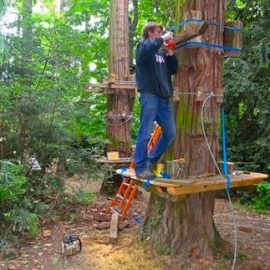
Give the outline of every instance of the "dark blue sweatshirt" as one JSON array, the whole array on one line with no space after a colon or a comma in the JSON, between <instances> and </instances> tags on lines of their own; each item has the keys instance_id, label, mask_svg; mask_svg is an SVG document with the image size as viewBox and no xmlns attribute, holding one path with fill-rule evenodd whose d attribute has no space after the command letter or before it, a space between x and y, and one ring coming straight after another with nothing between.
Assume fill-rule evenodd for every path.
<instances>
[{"instance_id":1,"label":"dark blue sweatshirt","mask_svg":"<svg viewBox=\"0 0 270 270\"><path fill-rule=\"evenodd\" d=\"M164 52L160 50L163 43L163 38L156 38L154 39L148 39L141 41L138 45L136 49L136 76L137 88L139 92L145 91L156 95L163 98L170 98L173 94L173 90L171 78L171 74L176 74L178 65L177 57L173 56L169 56Z\"/></svg>"}]
</instances>

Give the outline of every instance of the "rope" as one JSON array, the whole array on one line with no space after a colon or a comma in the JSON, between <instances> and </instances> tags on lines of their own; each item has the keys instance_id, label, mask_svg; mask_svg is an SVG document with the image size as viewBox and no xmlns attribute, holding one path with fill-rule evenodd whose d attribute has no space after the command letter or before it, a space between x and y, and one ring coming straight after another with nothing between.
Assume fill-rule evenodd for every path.
<instances>
[{"instance_id":1,"label":"rope","mask_svg":"<svg viewBox=\"0 0 270 270\"><path fill-rule=\"evenodd\" d=\"M225 122L226 122L224 109L223 107L222 114L222 146L223 150L224 174L226 178L226 192L229 199L230 203L231 210L233 214L234 228L234 244L235 242L234 249L234 256L232 269L236 268L235 267L236 262L237 246L237 229L235 216L234 211L232 205L230 194L231 179L229 175L228 177L227 157L226 139Z\"/></svg>"},{"instance_id":2,"label":"rope","mask_svg":"<svg viewBox=\"0 0 270 270\"><path fill-rule=\"evenodd\" d=\"M104 122L107 126L116 127L120 126L130 121L133 117L134 116L128 116L126 120L122 122L117 124L114 124L107 122L105 119ZM115 118L121 118L121 116L115 116Z\"/></svg>"},{"instance_id":3,"label":"rope","mask_svg":"<svg viewBox=\"0 0 270 270\"><path fill-rule=\"evenodd\" d=\"M177 93L177 95L198 95L198 93L196 92L181 92ZM211 95L209 96L219 97L223 97L223 95L221 94L216 94L212 93L208 94L209 93L203 93L203 92L200 94L207 96Z\"/></svg>"},{"instance_id":4,"label":"rope","mask_svg":"<svg viewBox=\"0 0 270 270\"><path fill-rule=\"evenodd\" d=\"M226 186L226 191L229 202L230 209L233 221L234 233L234 255L232 269L233 270L235 269L236 260L237 256L237 230L236 217L234 212L233 205L231 200L229 188L227 188L228 186L228 180ZM209 143L206 134L204 126L204 115L203 117L204 109L205 105L208 100L209 99L215 95L211 93L211 94L207 96L202 105L201 112L201 125L205 141L208 148L210 154L219 173L223 178L224 176L220 170L212 151ZM225 133L225 123L224 126L224 130L222 127L222 133L226 134ZM227 165L227 161L226 160L226 164L224 159L224 163ZM227 146L223 147L223 152L225 147L226 150L226 147ZM223 139L224 141L224 137L223 135ZM225 139L225 143L226 145L226 141ZM226 176L225 179L227 180Z\"/></svg>"},{"instance_id":5,"label":"rope","mask_svg":"<svg viewBox=\"0 0 270 270\"><path fill-rule=\"evenodd\" d=\"M226 140L225 123L225 117L224 108L222 111L222 145L223 151L224 170L224 174L227 180L226 185L226 189L230 190L231 183L231 179L228 175L227 157Z\"/></svg>"}]
</instances>

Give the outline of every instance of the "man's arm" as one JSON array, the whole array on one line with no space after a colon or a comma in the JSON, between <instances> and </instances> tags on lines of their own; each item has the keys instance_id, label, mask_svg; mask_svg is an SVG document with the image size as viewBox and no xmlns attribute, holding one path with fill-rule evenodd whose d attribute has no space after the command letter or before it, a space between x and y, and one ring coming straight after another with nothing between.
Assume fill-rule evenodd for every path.
<instances>
[{"instance_id":1,"label":"man's arm","mask_svg":"<svg viewBox=\"0 0 270 270\"><path fill-rule=\"evenodd\" d=\"M168 55L164 56L166 57L166 62L167 68L170 74L172 75L177 73L178 65L178 61L175 55Z\"/></svg>"},{"instance_id":2,"label":"man's arm","mask_svg":"<svg viewBox=\"0 0 270 270\"><path fill-rule=\"evenodd\" d=\"M139 61L144 62L150 59L152 55L156 53L159 50L163 43L163 39L161 38L156 38L154 39L147 39L143 41L138 45L136 53L136 60Z\"/></svg>"}]
</instances>

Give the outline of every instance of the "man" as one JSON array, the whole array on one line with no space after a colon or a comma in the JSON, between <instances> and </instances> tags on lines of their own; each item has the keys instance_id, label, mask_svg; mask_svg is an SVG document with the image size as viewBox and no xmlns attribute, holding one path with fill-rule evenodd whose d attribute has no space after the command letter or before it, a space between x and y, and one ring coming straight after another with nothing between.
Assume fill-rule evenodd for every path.
<instances>
[{"instance_id":1,"label":"man","mask_svg":"<svg viewBox=\"0 0 270 270\"><path fill-rule=\"evenodd\" d=\"M171 75L176 73L178 65L177 59L173 54L163 50L163 45L173 38L173 34L169 32L162 35L163 27L156 23L149 23L144 27L142 35L143 39L138 45L136 49L136 76L137 88L140 93L139 101L141 106L140 117L140 124L134 158L136 164L135 171L137 177L146 179L153 177L153 173L149 168L159 160L162 155L173 141L175 137L175 125L172 105L170 99L173 94ZM147 151L147 145L151 136L154 120L162 127L162 134L153 150L149 154Z\"/></svg>"}]
</instances>

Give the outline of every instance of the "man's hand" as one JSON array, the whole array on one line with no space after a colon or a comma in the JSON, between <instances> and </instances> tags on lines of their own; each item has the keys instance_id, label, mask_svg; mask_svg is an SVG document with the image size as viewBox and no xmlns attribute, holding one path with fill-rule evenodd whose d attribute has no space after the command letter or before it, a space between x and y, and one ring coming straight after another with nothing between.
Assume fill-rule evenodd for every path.
<instances>
[{"instance_id":1,"label":"man's hand","mask_svg":"<svg viewBox=\"0 0 270 270\"><path fill-rule=\"evenodd\" d=\"M160 37L162 38L164 42L166 42L173 39L173 33L171 32L166 32L165 34Z\"/></svg>"},{"instance_id":2,"label":"man's hand","mask_svg":"<svg viewBox=\"0 0 270 270\"><path fill-rule=\"evenodd\" d=\"M177 48L175 47L177 47L175 42L173 40L169 40L166 44L166 46L168 50L173 50Z\"/></svg>"},{"instance_id":3,"label":"man's hand","mask_svg":"<svg viewBox=\"0 0 270 270\"><path fill-rule=\"evenodd\" d=\"M175 42L173 40L169 40L166 44L166 47L168 51L168 55L172 56L174 53L174 51L176 48L177 47Z\"/></svg>"}]
</instances>

